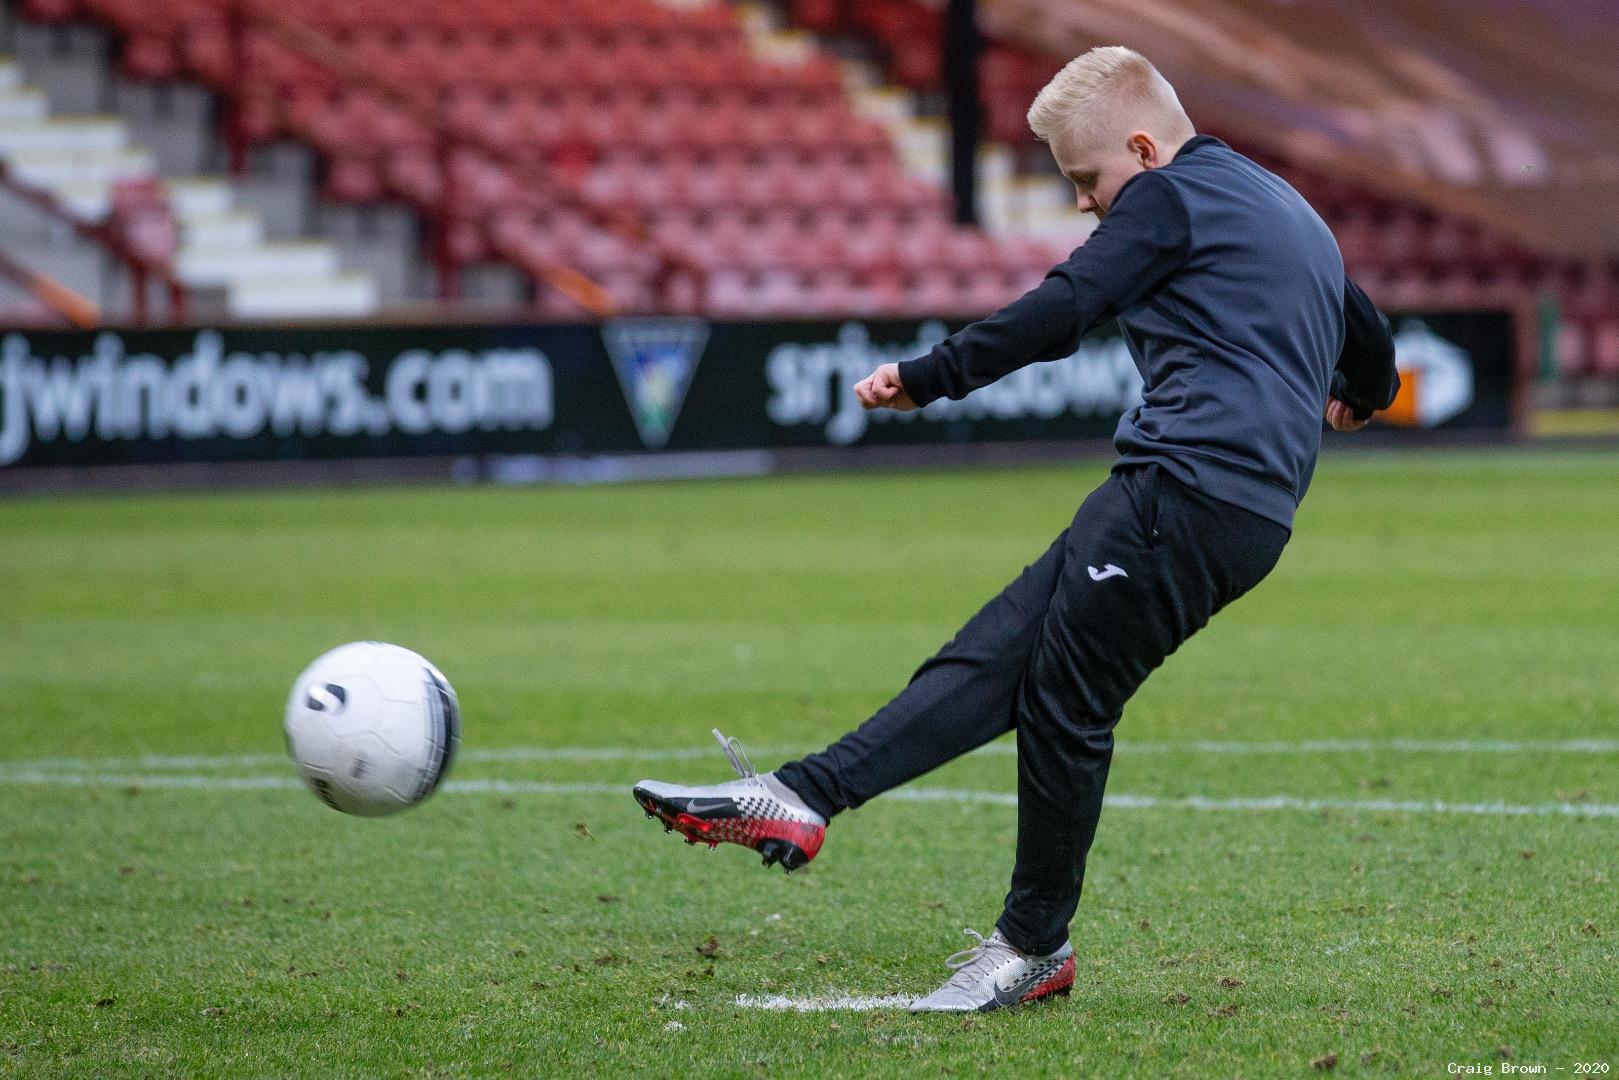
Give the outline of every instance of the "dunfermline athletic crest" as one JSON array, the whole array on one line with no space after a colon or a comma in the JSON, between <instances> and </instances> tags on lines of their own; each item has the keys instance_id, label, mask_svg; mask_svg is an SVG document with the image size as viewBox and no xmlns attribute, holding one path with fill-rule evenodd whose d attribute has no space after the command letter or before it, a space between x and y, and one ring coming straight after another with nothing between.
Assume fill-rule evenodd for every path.
<instances>
[{"instance_id":1,"label":"dunfermline athletic crest","mask_svg":"<svg viewBox=\"0 0 1619 1080\"><path fill-rule=\"evenodd\" d=\"M603 339L643 444L649 449L659 449L666 445L709 336L709 326L704 320L688 318L633 318L608 321L602 328Z\"/></svg>"}]
</instances>

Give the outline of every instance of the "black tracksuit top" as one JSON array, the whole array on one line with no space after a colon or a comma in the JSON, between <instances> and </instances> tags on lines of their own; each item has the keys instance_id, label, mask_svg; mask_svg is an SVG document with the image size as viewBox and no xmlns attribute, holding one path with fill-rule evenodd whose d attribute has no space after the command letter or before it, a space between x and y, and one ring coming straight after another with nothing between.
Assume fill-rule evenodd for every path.
<instances>
[{"instance_id":1,"label":"black tracksuit top","mask_svg":"<svg viewBox=\"0 0 1619 1080\"><path fill-rule=\"evenodd\" d=\"M1115 435L1120 467L1155 462L1187 485L1291 528L1294 511L1308 488L1322 439L1322 418L1329 393L1364 415L1390 405L1399 386L1389 325L1360 289L1345 278L1339 247L1325 223L1290 185L1211 136L1195 136L1165 166L1140 172L1122 186L1106 216L1086 242L1029 293L936 346L927 356L899 364L901 382L918 406L942 397L957 399L1029 363L1069 356L1091 325L1114 317L1144 382L1143 401L1121 417Z\"/></svg>"}]
</instances>

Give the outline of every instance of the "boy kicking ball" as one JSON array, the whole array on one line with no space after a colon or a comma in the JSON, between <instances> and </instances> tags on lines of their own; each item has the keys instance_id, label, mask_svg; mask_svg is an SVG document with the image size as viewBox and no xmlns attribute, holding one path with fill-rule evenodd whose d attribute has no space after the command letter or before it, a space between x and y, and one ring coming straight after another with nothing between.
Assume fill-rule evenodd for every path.
<instances>
[{"instance_id":1,"label":"boy kicking ball","mask_svg":"<svg viewBox=\"0 0 1619 1080\"><path fill-rule=\"evenodd\" d=\"M741 779L699 788L644 780L632 793L643 808L691 841L741 843L791 871L817 856L830 819L1015 729L1018 749L1018 836L1011 885L993 935L950 959L951 977L912 1011L988 1011L1069 992L1075 976L1069 937L1123 706L1151 672L1218 611L1259 583L1277 565L1319 453L1322 416L1337 431L1354 431L1392 402L1399 385L1387 322L1345 274L1337 244L1323 221L1287 183L1210 136L1196 134L1172 87L1144 57L1126 48L1106 46L1071 61L1035 98L1028 120L1099 225L1087 241L1028 294L913 360L883 365L853 388L863 407L913 410L940 398L958 399L1023 366L1070 355L1091 325L1115 318L1144 380L1143 401L1119 420L1114 468L1048 549L918 671L892 702L826 749L759 776L733 740L720 739Z\"/></svg>"}]
</instances>

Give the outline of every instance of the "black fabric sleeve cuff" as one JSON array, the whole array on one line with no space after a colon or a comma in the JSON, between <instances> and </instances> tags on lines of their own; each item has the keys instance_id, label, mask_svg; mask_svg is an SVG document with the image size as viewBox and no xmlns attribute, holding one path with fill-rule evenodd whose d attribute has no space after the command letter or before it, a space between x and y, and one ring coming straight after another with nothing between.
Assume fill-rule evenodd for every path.
<instances>
[{"instance_id":1,"label":"black fabric sleeve cuff","mask_svg":"<svg viewBox=\"0 0 1619 1080\"><path fill-rule=\"evenodd\" d=\"M1390 407L1402 383L1396 370L1389 375L1390 382L1385 395L1381 395L1381 404L1372 403L1372 400L1359 393L1352 387L1343 370L1334 371L1331 383L1331 396L1349 406L1357 420L1368 420L1374 413Z\"/></svg>"},{"instance_id":2,"label":"black fabric sleeve cuff","mask_svg":"<svg viewBox=\"0 0 1619 1080\"><path fill-rule=\"evenodd\" d=\"M1396 367L1395 347L1388 321L1354 282L1346 278L1344 295L1345 335L1343 347L1331 381L1331 395L1353 409L1357 419L1366 419L1375 411L1391 406L1401 384Z\"/></svg>"},{"instance_id":3,"label":"black fabric sleeve cuff","mask_svg":"<svg viewBox=\"0 0 1619 1080\"><path fill-rule=\"evenodd\" d=\"M931 354L924 357L898 362L899 377L906 393L917 406L924 406L945 395L936 376L936 365Z\"/></svg>"}]
</instances>

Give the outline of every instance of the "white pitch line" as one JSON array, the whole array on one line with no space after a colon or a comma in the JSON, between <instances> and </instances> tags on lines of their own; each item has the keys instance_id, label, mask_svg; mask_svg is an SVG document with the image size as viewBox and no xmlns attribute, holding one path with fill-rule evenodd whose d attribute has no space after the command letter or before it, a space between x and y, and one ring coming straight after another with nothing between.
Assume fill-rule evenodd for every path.
<instances>
[{"instance_id":1,"label":"white pitch line","mask_svg":"<svg viewBox=\"0 0 1619 1080\"><path fill-rule=\"evenodd\" d=\"M1557 802L1533 804L1513 804L1502 802L1451 802L1443 800L1376 800L1309 799L1287 796L1212 798L1201 796L1172 797L1122 794L1104 795L1104 806L1116 809L1187 809L1209 811L1263 811L1286 810L1313 812L1332 810L1363 812L1392 812L1489 816L1526 816L1619 817L1619 804ZM1017 806L1018 800L1014 793L932 788L900 788L886 793L879 798L921 802L954 802Z\"/></svg>"},{"instance_id":2,"label":"white pitch line","mask_svg":"<svg viewBox=\"0 0 1619 1080\"><path fill-rule=\"evenodd\" d=\"M249 776L241 777L197 775L131 774L89 774L47 771L43 772L0 772L0 785L25 785L87 787L123 787L219 790L298 788L303 786L297 779L280 776Z\"/></svg>"},{"instance_id":3,"label":"white pitch line","mask_svg":"<svg viewBox=\"0 0 1619 1080\"><path fill-rule=\"evenodd\" d=\"M1105 796L1105 806L1115 809L1185 809L1203 811L1306 811L1387 812L1473 816L1619 818L1619 804L1558 802L1523 804L1499 802L1450 802L1442 800L1393 800L1309 799L1287 796L1213 798L1201 796L1171 797L1119 793ZM298 779L282 776L216 776L193 774L97 774L46 772L0 772L0 785L98 786L216 790L302 787ZM439 790L457 794L619 795L627 793L628 784L489 779L467 779L447 781ZM880 797L888 800L910 802L941 802L1017 806L1015 793L924 787L896 789Z\"/></svg>"},{"instance_id":4,"label":"white pitch line","mask_svg":"<svg viewBox=\"0 0 1619 1080\"><path fill-rule=\"evenodd\" d=\"M1532 740L1526 741L1482 739L1423 740L1394 738L1385 740L1357 739L1246 742L1242 741L1196 740L1180 743L1136 743L1121 741L1116 749L1121 753L1192 753L1215 754L1367 753L1373 752L1426 753L1575 753L1593 754L1619 753L1619 739ZM993 744L994 749L1000 749L1002 744ZM1006 747L1015 753L1015 745Z\"/></svg>"},{"instance_id":5,"label":"white pitch line","mask_svg":"<svg viewBox=\"0 0 1619 1080\"><path fill-rule=\"evenodd\" d=\"M736 997L735 1005L742 1008L776 1011L814 1012L823 1011L868 1011L880 1009L908 1009L916 998L901 996L835 996L796 998L781 996L755 997L743 994Z\"/></svg>"},{"instance_id":6,"label":"white pitch line","mask_svg":"<svg viewBox=\"0 0 1619 1080\"><path fill-rule=\"evenodd\" d=\"M0 773L9 769L87 771L107 769L184 769L247 768L285 764L288 759L284 753L229 755L150 755L98 758L62 757L0 761ZM594 747L535 747L465 748L457 753L457 760L495 762L557 761L663 761L720 758L718 747L712 744L707 746L682 748ZM808 753L811 747L765 746L752 748L753 753L768 755Z\"/></svg>"},{"instance_id":7,"label":"white pitch line","mask_svg":"<svg viewBox=\"0 0 1619 1080\"><path fill-rule=\"evenodd\" d=\"M1495 753L1599 754L1619 753L1619 739L1532 740L1528 741L1476 739L1419 740L1397 739L1355 739L1282 741L1198 740L1183 742L1119 742L1118 754L1196 754L1267 755L1393 752L1443 754ZM60 769L70 771L246 768L282 764L286 759L282 753L227 755L151 755L99 758L65 757L0 761L0 771ZM679 761L718 757L717 748L711 745L679 748L527 746L465 749L458 754L459 760L491 762ZM766 745L749 748L760 757L802 754L818 748L807 746ZM1016 756L1016 743L996 741L974 752L1002 756Z\"/></svg>"},{"instance_id":8,"label":"white pitch line","mask_svg":"<svg viewBox=\"0 0 1619 1080\"><path fill-rule=\"evenodd\" d=\"M1450 802L1442 800L1381 800L1304 799L1288 796L1250 797L1215 799L1198 796L1165 799L1157 797L1121 794L1103 798L1106 805L1120 809L1133 808L1147 809L1171 807L1198 810L1225 811L1263 811L1286 810L1313 812L1336 810L1360 812L1388 812L1478 816L1542 817L1550 816L1619 818L1619 804L1557 802L1533 804L1513 804L1500 801L1484 802Z\"/></svg>"},{"instance_id":9,"label":"white pitch line","mask_svg":"<svg viewBox=\"0 0 1619 1080\"><path fill-rule=\"evenodd\" d=\"M89 787L123 787L217 790L244 789L299 789L305 787L300 780L289 776L229 776L154 774L96 774L53 772L0 772L0 785L27 785ZM438 791L461 794L497 793L544 794L628 794L629 784L585 783L556 783L524 780L469 779L446 781Z\"/></svg>"},{"instance_id":10,"label":"white pitch line","mask_svg":"<svg viewBox=\"0 0 1619 1080\"><path fill-rule=\"evenodd\" d=\"M243 754L239 755L151 755L96 758L62 757L0 761L0 774L14 769L30 772L44 770L89 771L129 769L148 769L152 770L177 769L250 768L287 762L285 754Z\"/></svg>"}]
</instances>

